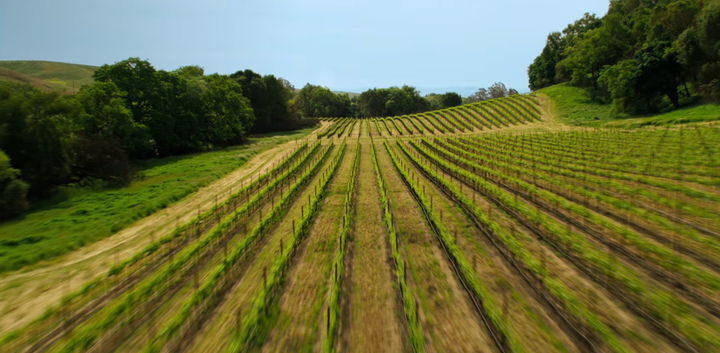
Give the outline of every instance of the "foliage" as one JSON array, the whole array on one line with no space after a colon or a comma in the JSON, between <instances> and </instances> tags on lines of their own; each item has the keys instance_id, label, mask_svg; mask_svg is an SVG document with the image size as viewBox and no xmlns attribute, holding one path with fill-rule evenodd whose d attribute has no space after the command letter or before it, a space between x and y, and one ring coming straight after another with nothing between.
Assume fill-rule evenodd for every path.
<instances>
[{"instance_id":1,"label":"foliage","mask_svg":"<svg viewBox=\"0 0 720 353\"><path fill-rule=\"evenodd\" d=\"M463 100L463 103L466 104L478 102L490 99L487 89L480 87L477 92L472 95L471 95Z\"/></svg>"},{"instance_id":2,"label":"foliage","mask_svg":"<svg viewBox=\"0 0 720 353\"><path fill-rule=\"evenodd\" d=\"M22 179L30 184L29 192L32 197L43 197L53 192L59 186L74 182L80 185L90 184L95 180L104 180L116 184L128 183L131 174L128 158L134 159L181 154L241 144L255 121L253 111L239 84L228 76L216 75L205 76L202 67L186 66L174 72L158 71L148 62L134 57L111 65L103 65L92 74L96 82L82 87L76 95L61 96L57 93L44 93L28 85L3 82L0 86L0 148L9 156L13 168L20 170ZM286 90L279 81L275 86Z\"/></svg>"},{"instance_id":3,"label":"foliage","mask_svg":"<svg viewBox=\"0 0 720 353\"><path fill-rule=\"evenodd\" d=\"M278 133L260 138L251 138L246 145L213 152L135 162L136 178L128 186L107 188L101 183L85 188L61 187L57 194L50 198L34 202L22 220L0 223L0 242L6 242L0 248L0 273L16 269L62 255L117 232L137 220L163 209L193 192L239 167L256 154L293 139L301 138L309 133L309 129L291 133Z\"/></svg>"},{"instance_id":4,"label":"foliage","mask_svg":"<svg viewBox=\"0 0 720 353\"><path fill-rule=\"evenodd\" d=\"M295 110L291 109L290 101L294 87L287 81L283 79L279 79L272 75L262 76L250 70L239 71L229 76L238 82L242 88L243 95L249 99L255 115L256 120L251 132L256 133L289 130L297 127L297 121L300 117Z\"/></svg>"},{"instance_id":5,"label":"foliage","mask_svg":"<svg viewBox=\"0 0 720 353\"><path fill-rule=\"evenodd\" d=\"M347 94L334 94L329 88L307 84L298 92L295 98L301 115L306 118L313 117L345 117L354 115L351 100Z\"/></svg>"},{"instance_id":6,"label":"foliage","mask_svg":"<svg viewBox=\"0 0 720 353\"><path fill-rule=\"evenodd\" d=\"M462 104L468 104L480 102L492 99L505 97L518 94L517 90L513 88L507 88L504 83L500 82L496 82L491 86L487 88L479 88L477 92L467 97L462 100Z\"/></svg>"},{"instance_id":7,"label":"foliage","mask_svg":"<svg viewBox=\"0 0 720 353\"><path fill-rule=\"evenodd\" d=\"M324 199L327 187L337 171L346 150L346 143L344 140L339 151L326 170L319 178L317 192L310 197L307 207L308 211L302 215L291 236L290 245L286 247L275 257L267 276L267 285L254 295L249 313L244 316L236 336L232 338L227 351L232 352L245 351L241 348L253 344L257 337L262 334L258 329L268 317L266 314L268 306L272 303L277 287L283 284L289 263L295 253L293 248L298 246L308 233L313 221L318 213L318 204ZM334 144L328 144L322 157L318 159L317 163L312 169L308 170L302 180L309 181L319 173ZM279 203L284 209L294 198L295 194L301 192L304 185L297 183Z\"/></svg>"},{"instance_id":8,"label":"foliage","mask_svg":"<svg viewBox=\"0 0 720 353\"><path fill-rule=\"evenodd\" d=\"M0 150L0 220L13 217L22 213L28 208L27 197L28 184L19 179L20 171L11 167L10 160L5 153Z\"/></svg>"},{"instance_id":9,"label":"foliage","mask_svg":"<svg viewBox=\"0 0 720 353\"><path fill-rule=\"evenodd\" d=\"M507 89L505 85L501 82L497 82L488 88L488 94L491 100L492 99L499 98L507 96Z\"/></svg>"},{"instance_id":10,"label":"foliage","mask_svg":"<svg viewBox=\"0 0 720 353\"><path fill-rule=\"evenodd\" d=\"M423 112L431 110L431 103L425 98L421 97L419 91L414 87L405 85L400 88L395 86L388 88L375 88L362 92L357 98L357 116L364 117L372 117L397 116Z\"/></svg>"},{"instance_id":11,"label":"foliage","mask_svg":"<svg viewBox=\"0 0 720 353\"><path fill-rule=\"evenodd\" d=\"M708 100L720 101L720 37L718 27L720 20L720 1L692 0L654 1L617 0L610 3L608 13L601 19L589 15L569 26L562 34L555 32L550 35L542 52L528 68L530 88L536 90L558 83L571 81L574 86L589 87L592 99L602 103L612 101L614 114L628 113L637 114L651 113L667 109L677 109L692 96L698 94Z\"/></svg>"},{"instance_id":12,"label":"foliage","mask_svg":"<svg viewBox=\"0 0 720 353\"><path fill-rule=\"evenodd\" d=\"M68 153L73 137L67 116L76 110L67 97L62 97L55 93L43 93L28 85L6 85L0 85L0 147L11 160L12 167L21 171L21 178L31 185L30 193L36 196L45 195L57 185L69 182L71 159Z\"/></svg>"},{"instance_id":13,"label":"foliage","mask_svg":"<svg viewBox=\"0 0 720 353\"><path fill-rule=\"evenodd\" d=\"M124 149L130 156L141 156L153 154L153 147L150 142L151 138L150 132L146 125L138 123L134 120L131 112L124 103L124 95L113 82L100 82L83 88L75 97L82 109L76 118L77 130L87 138L110 140L121 142Z\"/></svg>"},{"instance_id":14,"label":"foliage","mask_svg":"<svg viewBox=\"0 0 720 353\"><path fill-rule=\"evenodd\" d=\"M123 94L126 107L131 111L133 120L148 127L158 155L168 155L198 151L211 146L226 146L241 143L253 125L255 118L248 100L243 95L241 86L234 80L226 76L216 75L203 76L201 67L184 67L175 72L158 71L148 62L133 57L112 65L103 65L94 74L97 83L113 82ZM130 155L134 157L147 157L147 155Z\"/></svg>"},{"instance_id":15,"label":"foliage","mask_svg":"<svg viewBox=\"0 0 720 353\"><path fill-rule=\"evenodd\" d=\"M591 30L598 28L602 25L602 20L593 15L586 13L584 17L569 25L562 32L554 32L548 35L545 46L540 54L528 68L529 86L531 90L535 90L562 82L568 81L562 77L558 77L556 66L567 57L566 49L582 39L585 33Z\"/></svg>"}]
</instances>

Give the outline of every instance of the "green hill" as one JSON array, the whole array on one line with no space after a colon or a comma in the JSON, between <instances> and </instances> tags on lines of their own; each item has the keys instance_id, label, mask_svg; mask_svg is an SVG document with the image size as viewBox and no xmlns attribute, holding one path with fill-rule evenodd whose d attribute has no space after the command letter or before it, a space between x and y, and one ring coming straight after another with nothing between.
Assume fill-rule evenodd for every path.
<instances>
[{"instance_id":1,"label":"green hill","mask_svg":"<svg viewBox=\"0 0 720 353\"><path fill-rule=\"evenodd\" d=\"M535 94L548 97L551 101L551 106L554 114L563 124L582 126L599 126L625 128L636 128L651 125L665 125L693 123L720 120L720 105L714 104L688 104L676 110L671 110L655 114L635 116L625 114L613 115L611 104L600 104L592 100L587 89L573 86L567 83L563 83L537 90Z\"/></svg>"},{"instance_id":2,"label":"green hill","mask_svg":"<svg viewBox=\"0 0 720 353\"><path fill-rule=\"evenodd\" d=\"M0 61L0 81L10 81L15 82L28 83L43 91L54 91L66 93L73 93L73 87L76 92L83 85L90 84L93 82L92 75L98 67L94 66L56 62L40 61Z\"/></svg>"}]
</instances>

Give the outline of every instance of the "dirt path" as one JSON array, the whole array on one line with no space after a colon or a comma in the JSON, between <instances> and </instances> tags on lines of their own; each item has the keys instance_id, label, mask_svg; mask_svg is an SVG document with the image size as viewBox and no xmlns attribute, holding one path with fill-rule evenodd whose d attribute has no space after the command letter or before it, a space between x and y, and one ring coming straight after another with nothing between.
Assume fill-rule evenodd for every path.
<instances>
[{"instance_id":1,"label":"dirt path","mask_svg":"<svg viewBox=\"0 0 720 353\"><path fill-rule=\"evenodd\" d=\"M595 283L565 258L554 252L549 245L538 240L537 237L511 217L507 215L479 193L463 185L464 194L470 197L474 195L475 205L484 210L493 210L488 212L493 220L504 229L515 229L517 239L533 254L539 259L553 276L560 281L588 308L597 314L604 324L608 326L615 334L621 344L636 351L649 352L675 352L676 348L666 339L658 334L632 312L601 286ZM529 289L520 291L520 297L529 302L532 301L533 295ZM461 182L446 173L446 179L452 182L456 187L460 187ZM485 249L496 252L489 244ZM484 241L479 234L476 239ZM535 344L524 340L523 343ZM513 316L514 322L518 318ZM558 338L562 335L558 332Z\"/></svg>"},{"instance_id":2,"label":"dirt path","mask_svg":"<svg viewBox=\"0 0 720 353\"><path fill-rule=\"evenodd\" d=\"M398 229L398 233L405 258L410 270L409 283L415 294L420 300L422 312L421 317L426 344L425 348L426 352L487 352L494 351L494 344L471 303L466 291L461 287L455 274L449 267L448 260L431 230L414 198L395 170L385 151L383 147L378 155L379 166L382 170Z\"/></svg>"},{"instance_id":3,"label":"dirt path","mask_svg":"<svg viewBox=\"0 0 720 353\"><path fill-rule=\"evenodd\" d=\"M140 220L114 235L80 249L56 260L30 268L6 274L0 277L0 335L25 325L42 314L46 309L57 304L62 297L76 291L89 281L106 273L113 264L131 257L151 242L171 232L176 225L186 222L197 214L198 208L204 210L212 206L217 194L222 199L232 190L238 190L245 181L269 169L293 150L297 145L298 141L291 141L256 155L241 167L218 180L202 188L193 194L163 210ZM315 139L317 131L304 138L306 140Z\"/></svg>"},{"instance_id":4,"label":"dirt path","mask_svg":"<svg viewBox=\"0 0 720 353\"><path fill-rule=\"evenodd\" d=\"M279 304L280 308L279 316L265 341L262 352L305 352L309 351L320 352L325 330L323 314L327 307L327 292L329 288L329 280L334 272L332 265L335 252L338 244L336 240L341 230L346 193L356 149L353 144L348 143L345 156L334 179L328 187L328 192L320 207L319 214L302 249L297 262L288 275L288 283Z\"/></svg>"},{"instance_id":5,"label":"dirt path","mask_svg":"<svg viewBox=\"0 0 720 353\"><path fill-rule=\"evenodd\" d=\"M428 195L432 195L435 211L442 215L444 227L456 237L458 245L466 260L472 263L478 277L482 279L497 307L502 310L514 334L528 352L547 352L560 351L579 352L573 341L556 322L554 312L547 310L543 303L538 301L537 295L524 279L512 268L472 222L467 217L459 207L431 182L419 173L419 183L424 186ZM399 149L395 148L396 155L408 165L413 165ZM495 343L489 340L490 345Z\"/></svg>"},{"instance_id":6,"label":"dirt path","mask_svg":"<svg viewBox=\"0 0 720 353\"><path fill-rule=\"evenodd\" d=\"M307 212L308 197L314 192L314 188L319 184L322 171L328 169L332 160L339 151L339 146L336 146L330 153L320 170L313 178L306 188L296 198L276 228L265 235L260 249L256 250L257 254L251 261L248 268L219 305L202 328L197 331L193 341L186 347L186 352L219 352L225 349L236 327L238 311L241 316L250 310L253 304L252 300L263 284L263 272L270 268L280 249L281 240L285 247L290 246L293 222L301 217L301 212Z\"/></svg>"},{"instance_id":7,"label":"dirt path","mask_svg":"<svg viewBox=\"0 0 720 353\"><path fill-rule=\"evenodd\" d=\"M350 138L357 138L359 137L361 133L363 120L356 119L353 125L353 127L349 135Z\"/></svg>"},{"instance_id":8,"label":"dirt path","mask_svg":"<svg viewBox=\"0 0 720 353\"><path fill-rule=\"evenodd\" d=\"M146 313L146 317L140 325L124 339L123 344L115 349L115 352L139 352L143 350L150 339L162 333L157 331L163 329L168 324L168 320L172 318L181 308L184 303L190 298L197 288L197 284L203 283L213 271L217 265L221 264L224 258L224 254L222 250L218 248L215 254L196 270L196 274L191 274L186 278L182 288L172 295L166 295L161 306L156 309L151 313ZM238 242L245 238L248 232L255 227L260 220L260 214L267 214L271 209L272 205L271 198L277 199L277 191L266 199L265 203L259 206L259 212L255 211L245 222L245 231L237 230L231 239L227 242L227 249L231 249L235 247Z\"/></svg>"},{"instance_id":9,"label":"dirt path","mask_svg":"<svg viewBox=\"0 0 720 353\"><path fill-rule=\"evenodd\" d=\"M349 292L342 293L343 298L347 298L347 305L343 304L345 309L341 314L340 341L341 351L352 352L402 352L406 350L406 338L402 336L404 331L399 317L403 310L397 303L397 296L390 264L391 260L381 216L382 212L379 202L379 196L368 143L363 142L359 170L357 213L353 243L354 251L351 267L347 268L350 273L347 279L350 283Z\"/></svg>"}]
</instances>

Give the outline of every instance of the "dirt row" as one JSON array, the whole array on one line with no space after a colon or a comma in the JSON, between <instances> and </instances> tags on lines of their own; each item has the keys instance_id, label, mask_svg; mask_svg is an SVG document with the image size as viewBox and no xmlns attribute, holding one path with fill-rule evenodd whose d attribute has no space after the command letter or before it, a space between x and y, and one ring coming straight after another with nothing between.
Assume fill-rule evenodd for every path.
<instances>
[{"instance_id":1,"label":"dirt row","mask_svg":"<svg viewBox=\"0 0 720 353\"><path fill-rule=\"evenodd\" d=\"M535 234L522 223L512 217L499 208L491 201L450 175L445 174L445 179L451 181L458 189L462 184L465 195L473 198L475 205L484 210L488 210L487 214L504 229L513 229L517 238L521 239L523 246L543 262L553 276L559 280L589 307L599 315L603 322L615 332L624 346L640 351L676 351L676 348L661 335L651 329L642 319L638 318L610 293L603 286L596 283L564 258L555 253L552 247L536 238ZM561 324L561 319L548 310L548 315L568 335L572 335L571 330ZM542 303L537 290L527 289L520 298L535 298ZM510 283L513 289L522 288L522 281L518 280ZM495 248L486 239L484 250ZM447 200L453 207L458 208L457 203ZM476 236L477 241L483 240L484 236ZM437 195L443 194L441 190L436 190ZM431 161L425 160L428 165L432 165ZM398 150L398 155L403 154ZM581 343L575 340L576 344Z\"/></svg>"}]
</instances>

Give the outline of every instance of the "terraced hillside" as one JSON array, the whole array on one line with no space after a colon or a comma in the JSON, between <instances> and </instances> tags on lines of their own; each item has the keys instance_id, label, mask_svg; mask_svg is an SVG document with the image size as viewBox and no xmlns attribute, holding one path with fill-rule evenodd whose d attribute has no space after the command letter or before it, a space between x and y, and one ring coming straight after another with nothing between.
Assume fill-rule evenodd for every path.
<instances>
[{"instance_id":1,"label":"terraced hillside","mask_svg":"<svg viewBox=\"0 0 720 353\"><path fill-rule=\"evenodd\" d=\"M198 209L196 215L127 259L117 259L111 271L71 293L37 320L4 336L1 351L100 352L280 352L313 351L334 352L716 352L720 350L720 152L720 125L709 124L633 130L573 129L555 123L541 99L530 95L513 97L410 116L367 119L336 118L327 120L317 134L301 142L268 170L245 180L239 188L219 196L212 208Z\"/></svg>"},{"instance_id":2,"label":"terraced hillside","mask_svg":"<svg viewBox=\"0 0 720 353\"><path fill-rule=\"evenodd\" d=\"M527 129L541 126L550 119L540 109L540 103L537 97L529 95L517 95L508 97L418 114L380 118L359 119L351 118L324 118L320 120L331 122L331 126L326 130L320 133L318 137L332 138L355 137L408 137L434 135L450 135L465 134L512 129ZM367 126L361 131L363 123Z\"/></svg>"}]
</instances>

